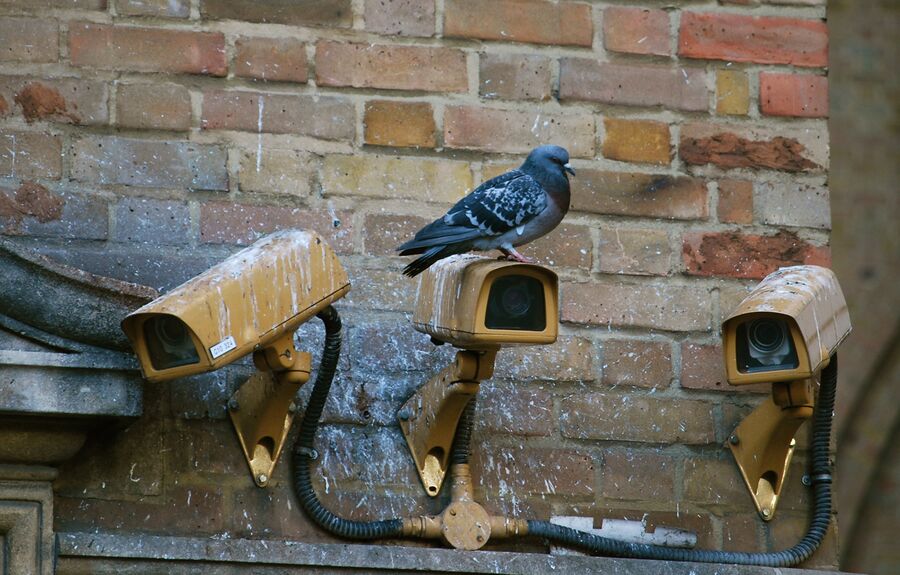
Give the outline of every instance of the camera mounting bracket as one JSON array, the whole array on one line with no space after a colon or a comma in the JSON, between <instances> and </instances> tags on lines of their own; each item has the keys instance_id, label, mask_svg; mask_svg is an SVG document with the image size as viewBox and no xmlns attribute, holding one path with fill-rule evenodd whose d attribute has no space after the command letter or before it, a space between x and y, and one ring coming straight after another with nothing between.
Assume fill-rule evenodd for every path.
<instances>
[{"instance_id":1,"label":"camera mounting bracket","mask_svg":"<svg viewBox=\"0 0 900 575\"><path fill-rule=\"evenodd\" d=\"M459 350L453 363L445 368L417 390L404 404L398 412L398 418L424 488L429 496L434 497L438 495L447 472L451 448L461 414L471 398L478 392L480 382L492 376L497 348L477 350Z\"/></svg>"}]
</instances>

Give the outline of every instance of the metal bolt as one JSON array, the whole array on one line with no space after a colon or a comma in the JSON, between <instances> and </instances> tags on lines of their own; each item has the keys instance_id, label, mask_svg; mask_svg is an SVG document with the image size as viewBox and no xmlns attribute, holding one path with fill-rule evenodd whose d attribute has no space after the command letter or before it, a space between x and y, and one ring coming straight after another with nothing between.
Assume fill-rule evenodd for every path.
<instances>
[{"instance_id":1,"label":"metal bolt","mask_svg":"<svg viewBox=\"0 0 900 575\"><path fill-rule=\"evenodd\" d=\"M733 445L737 445L740 443L740 439L736 434L732 434L729 438L729 442Z\"/></svg>"},{"instance_id":2,"label":"metal bolt","mask_svg":"<svg viewBox=\"0 0 900 575\"><path fill-rule=\"evenodd\" d=\"M265 474L262 473L257 476L257 479L258 483L263 484L267 484L269 477Z\"/></svg>"},{"instance_id":3,"label":"metal bolt","mask_svg":"<svg viewBox=\"0 0 900 575\"><path fill-rule=\"evenodd\" d=\"M476 541L480 543L484 541L484 537L481 535L477 535L476 540Z\"/></svg>"},{"instance_id":4,"label":"metal bolt","mask_svg":"<svg viewBox=\"0 0 900 575\"><path fill-rule=\"evenodd\" d=\"M768 518L770 516L771 512L769 509L765 508L761 510L761 513L764 518Z\"/></svg>"},{"instance_id":5,"label":"metal bolt","mask_svg":"<svg viewBox=\"0 0 900 575\"><path fill-rule=\"evenodd\" d=\"M227 406L230 411L238 411L239 409L239 405L238 401L234 398L230 398L227 403Z\"/></svg>"},{"instance_id":6,"label":"metal bolt","mask_svg":"<svg viewBox=\"0 0 900 575\"><path fill-rule=\"evenodd\" d=\"M801 483L805 486L809 486L812 484L810 476L808 474L804 474L801 479Z\"/></svg>"},{"instance_id":7,"label":"metal bolt","mask_svg":"<svg viewBox=\"0 0 900 575\"><path fill-rule=\"evenodd\" d=\"M288 407L288 413L293 414L297 411L297 407L295 403L291 402Z\"/></svg>"},{"instance_id":8,"label":"metal bolt","mask_svg":"<svg viewBox=\"0 0 900 575\"><path fill-rule=\"evenodd\" d=\"M449 512L450 515L452 516L456 516L456 510L454 509L450 509Z\"/></svg>"},{"instance_id":9,"label":"metal bolt","mask_svg":"<svg viewBox=\"0 0 900 575\"><path fill-rule=\"evenodd\" d=\"M407 421L411 417L411 413L409 409L407 408L402 408L398 413L398 418L403 421Z\"/></svg>"}]
</instances>

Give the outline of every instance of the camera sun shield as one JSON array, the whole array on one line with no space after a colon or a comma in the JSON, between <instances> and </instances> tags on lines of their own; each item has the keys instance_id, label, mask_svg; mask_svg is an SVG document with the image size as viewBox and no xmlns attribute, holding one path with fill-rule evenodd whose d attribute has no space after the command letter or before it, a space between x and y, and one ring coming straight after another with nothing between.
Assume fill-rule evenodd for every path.
<instances>
[{"instance_id":1,"label":"camera sun shield","mask_svg":"<svg viewBox=\"0 0 900 575\"><path fill-rule=\"evenodd\" d=\"M414 329L460 348L473 349L494 347L511 344L546 344L555 342L558 332L558 281L556 273L537 265L491 259L470 254L443 259L422 274L418 288L416 309L413 320Z\"/></svg>"}]
</instances>

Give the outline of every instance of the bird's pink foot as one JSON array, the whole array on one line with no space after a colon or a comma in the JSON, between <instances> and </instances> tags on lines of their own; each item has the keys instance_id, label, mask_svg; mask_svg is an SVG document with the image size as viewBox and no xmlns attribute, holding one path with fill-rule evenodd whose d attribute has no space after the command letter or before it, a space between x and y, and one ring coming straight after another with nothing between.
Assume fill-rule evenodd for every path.
<instances>
[{"instance_id":1,"label":"bird's pink foot","mask_svg":"<svg viewBox=\"0 0 900 575\"><path fill-rule=\"evenodd\" d=\"M534 260L523 255L513 248L499 248L502 253L504 254L504 258L509 261L514 261L522 263L534 263Z\"/></svg>"}]
</instances>

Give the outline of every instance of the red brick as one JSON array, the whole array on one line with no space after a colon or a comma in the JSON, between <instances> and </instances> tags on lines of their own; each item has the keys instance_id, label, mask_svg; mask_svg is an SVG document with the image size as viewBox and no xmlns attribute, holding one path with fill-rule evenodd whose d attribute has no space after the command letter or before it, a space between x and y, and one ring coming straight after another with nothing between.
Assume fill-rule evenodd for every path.
<instances>
[{"instance_id":1,"label":"red brick","mask_svg":"<svg viewBox=\"0 0 900 575\"><path fill-rule=\"evenodd\" d=\"M413 36L433 36L435 32L435 9L434 0L366 0L364 13L366 30L372 32L388 35Z\"/></svg>"},{"instance_id":2,"label":"red brick","mask_svg":"<svg viewBox=\"0 0 900 575\"><path fill-rule=\"evenodd\" d=\"M106 240L108 235L108 207L105 199L94 196L71 193L67 191L51 191L38 183L25 180L16 190L0 188L0 233L8 235L25 235L33 237L44 237L72 239Z\"/></svg>"},{"instance_id":3,"label":"red brick","mask_svg":"<svg viewBox=\"0 0 900 575\"><path fill-rule=\"evenodd\" d=\"M375 213L366 215L363 228L363 233L365 245L365 253L373 255L397 255L396 248L402 243L410 239L420 229L430 221L418 216L392 215Z\"/></svg>"},{"instance_id":4,"label":"red brick","mask_svg":"<svg viewBox=\"0 0 900 575\"><path fill-rule=\"evenodd\" d=\"M564 282L561 287L561 321L578 324L604 327L615 326L645 328L667 331L706 331L710 329L711 321L710 296L707 288L696 286L680 286L664 284L631 284L599 282L574 283Z\"/></svg>"},{"instance_id":5,"label":"red brick","mask_svg":"<svg viewBox=\"0 0 900 575\"><path fill-rule=\"evenodd\" d=\"M554 143L565 146L572 157L593 157L595 148L595 128L593 115L570 115L548 114L467 106L450 106L445 109L444 124L444 143L449 148L484 150L490 152L527 153L538 145Z\"/></svg>"},{"instance_id":6,"label":"red brick","mask_svg":"<svg viewBox=\"0 0 900 575\"><path fill-rule=\"evenodd\" d=\"M560 423L562 436L577 439L624 441L672 444L707 444L715 442L713 404L701 401L673 399L659 399L638 395L614 395L604 392L568 396L560 402Z\"/></svg>"},{"instance_id":7,"label":"red brick","mask_svg":"<svg viewBox=\"0 0 900 575\"><path fill-rule=\"evenodd\" d=\"M519 497L528 494L549 494L576 496L591 496L594 492L595 464L590 454L558 447L546 448L539 448L527 446L498 446L482 445L472 453L472 471L476 486L494 492L499 490L510 491Z\"/></svg>"},{"instance_id":8,"label":"red brick","mask_svg":"<svg viewBox=\"0 0 900 575\"><path fill-rule=\"evenodd\" d=\"M308 79L306 48L303 42L289 38L264 38L242 37L235 40L234 71L235 76L251 78L269 81L278 81L306 83Z\"/></svg>"},{"instance_id":9,"label":"red brick","mask_svg":"<svg viewBox=\"0 0 900 575\"><path fill-rule=\"evenodd\" d=\"M632 340L605 340L603 344L603 383L610 386L622 385L666 389L670 384L673 378L671 344L667 342Z\"/></svg>"},{"instance_id":10,"label":"red brick","mask_svg":"<svg viewBox=\"0 0 900 575\"><path fill-rule=\"evenodd\" d=\"M201 16L205 19L218 19L271 24L280 24L300 26L310 25L337 28L349 28L352 24L352 0L304 0L300 3L287 0L280 0L261 2L257 0L201 0L200 6Z\"/></svg>"},{"instance_id":11,"label":"red brick","mask_svg":"<svg viewBox=\"0 0 900 575\"><path fill-rule=\"evenodd\" d=\"M709 104L709 92L706 86L706 71L702 69L653 65L616 64L599 62L593 59L573 58L561 58L560 63L560 101L594 101L619 105L653 107L660 106L667 108L691 111L706 111Z\"/></svg>"},{"instance_id":12,"label":"red brick","mask_svg":"<svg viewBox=\"0 0 900 575\"><path fill-rule=\"evenodd\" d=\"M2 18L0 22L0 62L17 62L40 63L56 62L59 58L58 23L55 19L34 19Z\"/></svg>"},{"instance_id":13,"label":"red brick","mask_svg":"<svg viewBox=\"0 0 900 575\"><path fill-rule=\"evenodd\" d=\"M5 97L6 101L15 106L14 111L20 111L26 122L47 121L80 125L105 125L108 121L108 91L105 83L71 78L59 78L49 79L18 76L0 76L0 96Z\"/></svg>"},{"instance_id":14,"label":"red brick","mask_svg":"<svg viewBox=\"0 0 900 575\"><path fill-rule=\"evenodd\" d=\"M366 103L364 115L365 144L398 147L422 147L433 148L436 144L436 129L432 104L425 102L406 102L382 100L374 100Z\"/></svg>"},{"instance_id":15,"label":"red brick","mask_svg":"<svg viewBox=\"0 0 900 575\"><path fill-rule=\"evenodd\" d=\"M756 514L743 514L739 515L728 515L722 518L722 549L728 551L754 552L764 548L760 543L759 530L759 525L761 521Z\"/></svg>"},{"instance_id":16,"label":"red brick","mask_svg":"<svg viewBox=\"0 0 900 575\"><path fill-rule=\"evenodd\" d=\"M73 147L72 179L77 181L157 188L180 188L204 190L228 190L227 153L223 147L178 140L174 141L141 139L112 136L87 136L76 141Z\"/></svg>"},{"instance_id":17,"label":"red brick","mask_svg":"<svg viewBox=\"0 0 900 575\"><path fill-rule=\"evenodd\" d=\"M16 7L16 9L29 10L50 9L54 8L76 10L106 10L107 6L107 0L4 0L3 5L8 8Z\"/></svg>"},{"instance_id":18,"label":"red brick","mask_svg":"<svg viewBox=\"0 0 900 575\"><path fill-rule=\"evenodd\" d=\"M151 16L175 18L188 18L190 15L190 10L191 0L115 0L116 10L117 14L124 16Z\"/></svg>"},{"instance_id":19,"label":"red brick","mask_svg":"<svg viewBox=\"0 0 900 575\"><path fill-rule=\"evenodd\" d=\"M747 235L734 232L692 232L684 234L683 259L687 273L693 275L761 279L770 273L783 266L810 264L830 267L830 249L826 246L816 246L801 239L793 232L781 231L772 236Z\"/></svg>"},{"instance_id":20,"label":"red brick","mask_svg":"<svg viewBox=\"0 0 900 575\"><path fill-rule=\"evenodd\" d=\"M683 125L680 136L679 155L685 163L695 165L714 164L724 169L745 168L768 169L795 172L821 170L828 160L827 135L813 130L791 130L779 133L764 129L751 129L728 125L698 124Z\"/></svg>"},{"instance_id":21,"label":"red brick","mask_svg":"<svg viewBox=\"0 0 900 575\"><path fill-rule=\"evenodd\" d=\"M480 54L479 67L480 94L484 99L524 100L549 100L551 96L551 71L550 60L546 57L534 55L486 53Z\"/></svg>"},{"instance_id":22,"label":"red brick","mask_svg":"<svg viewBox=\"0 0 900 575\"><path fill-rule=\"evenodd\" d=\"M132 128L183 131L190 129L192 116L190 95L186 87L175 84L119 84L116 101L117 115L117 122L119 126Z\"/></svg>"},{"instance_id":23,"label":"red brick","mask_svg":"<svg viewBox=\"0 0 900 575\"><path fill-rule=\"evenodd\" d=\"M251 91L231 91L211 89L204 92L202 110L201 127L206 130L220 129L311 136L328 140L352 140L355 136L356 115L354 106L346 100L334 97L285 94L274 94Z\"/></svg>"},{"instance_id":24,"label":"red brick","mask_svg":"<svg viewBox=\"0 0 900 575\"><path fill-rule=\"evenodd\" d=\"M342 211L314 210L306 208L295 208L284 205L275 206L238 204L227 202L214 201L203 204L200 211L200 238L203 243L249 244L274 231L301 226L321 234L331 247L340 253L350 253L352 246L352 222L351 213Z\"/></svg>"},{"instance_id":25,"label":"red brick","mask_svg":"<svg viewBox=\"0 0 900 575\"><path fill-rule=\"evenodd\" d=\"M578 175L574 185L571 203L571 210L605 214L668 218L673 219L706 219L708 215L706 185L702 180L680 176L611 172L585 168L578 170Z\"/></svg>"},{"instance_id":26,"label":"red brick","mask_svg":"<svg viewBox=\"0 0 900 575\"><path fill-rule=\"evenodd\" d=\"M730 456L726 459L685 459L684 480L684 498L691 502L739 507L750 504L750 496L737 466Z\"/></svg>"},{"instance_id":27,"label":"red brick","mask_svg":"<svg viewBox=\"0 0 900 575\"><path fill-rule=\"evenodd\" d=\"M605 135L602 150L605 157L611 159L629 162L668 165L671 161L671 151L669 127L667 123L647 120L627 120L605 117L604 122Z\"/></svg>"},{"instance_id":28,"label":"red brick","mask_svg":"<svg viewBox=\"0 0 900 575\"><path fill-rule=\"evenodd\" d=\"M124 70L144 72L158 72L200 74L225 77L227 71L224 34L212 33L72 22L69 26L69 46L70 58L73 65L105 69Z\"/></svg>"},{"instance_id":29,"label":"red brick","mask_svg":"<svg viewBox=\"0 0 900 575\"><path fill-rule=\"evenodd\" d=\"M126 198L120 200L115 210L115 231L112 240L137 244L162 245L184 245L192 241L190 209L185 202L147 198Z\"/></svg>"},{"instance_id":30,"label":"red brick","mask_svg":"<svg viewBox=\"0 0 900 575\"><path fill-rule=\"evenodd\" d=\"M592 263L592 248L593 244L589 227L581 225L562 223L552 231L538 240L520 248L523 254L533 258L541 264L556 267L572 267L590 270Z\"/></svg>"},{"instance_id":31,"label":"red brick","mask_svg":"<svg viewBox=\"0 0 900 575\"><path fill-rule=\"evenodd\" d=\"M60 136L31 132L0 130L0 176L24 179L59 179L62 171L62 150Z\"/></svg>"},{"instance_id":32,"label":"red brick","mask_svg":"<svg viewBox=\"0 0 900 575\"><path fill-rule=\"evenodd\" d=\"M590 5L571 2L560 3L543 0L493 0L487 3L479 0L445 0L444 36L543 44L591 46L593 33Z\"/></svg>"},{"instance_id":33,"label":"red brick","mask_svg":"<svg viewBox=\"0 0 900 575\"><path fill-rule=\"evenodd\" d=\"M736 14L682 12L679 34L679 55L684 57L770 64L786 64L799 66L820 67L827 66L828 35L825 23L817 20L773 17L755 17Z\"/></svg>"},{"instance_id":34,"label":"red brick","mask_svg":"<svg viewBox=\"0 0 900 575\"><path fill-rule=\"evenodd\" d=\"M667 12L657 9L648 9L624 7L608 7L603 12L603 28L604 44L607 50L617 52L666 56L671 55L669 25L669 16Z\"/></svg>"},{"instance_id":35,"label":"red brick","mask_svg":"<svg viewBox=\"0 0 900 575\"><path fill-rule=\"evenodd\" d=\"M720 222L726 223L749 224L753 222L753 183L749 181L728 179L718 181L718 199L717 214Z\"/></svg>"},{"instance_id":36,"label":"red brick","mask_svg":"<svg viewBox=\"0 0 900 575\"><path fill-rule=\"evenodd\" d=\"M553 404L553 397L548 391L527 389L517 384L492 383L483 383L478 396L476 412L476 426L492 434L497 433L524 436L549 436L554 427Z\"/></svg>"},{"instance_id":37,"label":"red brick","mask_svg":"<svg viewBox=\"0 0 900 575\"><path fill-rule=\"evenodd\" d=\"M446 92L467 92L468 82L465 53L455 48L343 43L320 41L316 48L316 81L319 86L328 86Z\"/></svg>"},{"instance_id":38,"label":"red brick","mask_svg":"<svg viewBox=\"0 0 900 575\"><path fill-rule=\"evenodd\" d=\"M654 501L669 502L675 500L675 460L671 457L629 449L605 452L603 457L601 491L603 497L620 500Z\"/></svg>"},{"instance_id":39,"label":"red brick","mask_svg":"<svg viewBox=\"0 0 900 575\"><path fill-rule=\"evenodd\" d=\"M672 269L673 253L669 239L668 232L664 230L644 228L628 228L605 226L601 230L599 265L599 270L604 273L643 275L669 275Z\"/></svg>"},{"instance_id":40,"label":"red brick","mask_svg":"<svg viewBox=\"0 0 900 575\"><path fill-rule=\"evenodd\" d=\"M762 72L759 77L760 85L760 94L759 98L761 112L766 115L779 116L812 117L824 118L829 116L828 79L823 76L770 73Z\"/></svg>"}]
</instances>

